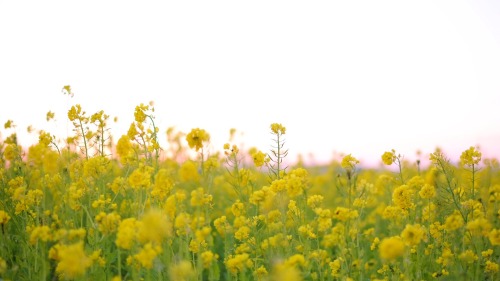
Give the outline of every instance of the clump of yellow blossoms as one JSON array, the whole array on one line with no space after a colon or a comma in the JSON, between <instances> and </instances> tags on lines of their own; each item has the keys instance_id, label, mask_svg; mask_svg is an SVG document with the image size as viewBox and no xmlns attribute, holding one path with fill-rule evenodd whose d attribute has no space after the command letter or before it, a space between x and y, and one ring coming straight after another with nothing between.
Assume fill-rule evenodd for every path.
<instances>
[{"instance_id":1,"label":"clump of yellow blossoms","mask_svg":"<svg viewBox=\"0 0 500 281\"><path fill-rule=\"evenodd\" d=\"M203 129L197 128L193 128L186 136L186 141L187 141L190 148L194 148L197 152L198 151L203 148L205 142L208 142L210 139L210 135Z\"/></svg>"},{"instance_id":2,"label":"clump of yellow blossoms","mask_svg":"<svg viewBox=\"0 0 500 281\"><path fill-rule=\"evenodd\" d=\"M272 133L276 134L277 135L282 135L286 133L286 129L282 124L278 123L274 123L272 124L271 125L271 129Z\"/></svg>"},{"instance_id":3,"label":"clump of yellow blossoms","mask_svg":"<svg viewBox=\"0 0 500 281\"><path fill-rule=\"evenodd\" d=\"M400 237L395 236L393 237L383 239L380 243L379 248L380 257L387 260L393 260L402 256L404 253L405 248L404 243Z\"/></svg>"},{"instance_id":4,"label":"clump of yellow blossoms","mask_svg":"<svg viewBox=\"0 0 500 281\"><path fill-rule=\"evenodd\" d=\"M460 157L462 164L469 166L477 165L481 159L482 154L476 148L471 146L471 147L463 152Z\"/></svg>"},{"instance_id":5,"label":"clump of yellow blossoms","mask_svg":"<svg viewBox=\"0 0 500 281\"><path fill-rule=\"evenodd\" d=\"M392 165L396 160L395 150L393 148L392 150L388 152L389 151L384 152L381 158L382 158L383 163L386 165Z\"/></svg>"},{"instance_id":6,"label":"clump of yellow blossoms","mask_svg":"<svg viewBox=\"0 0 500 281\"><path fill-rule=\"evenodd\" d=\"M56 269L56 274L57 272L62 279L74 279L81 276L85 274L86 270L92 265L92 261L86 254L84 250L84 246L83 242L79 242L69 245L61 245L58 249L58 263Z\"/></svg>"}]
</instances>

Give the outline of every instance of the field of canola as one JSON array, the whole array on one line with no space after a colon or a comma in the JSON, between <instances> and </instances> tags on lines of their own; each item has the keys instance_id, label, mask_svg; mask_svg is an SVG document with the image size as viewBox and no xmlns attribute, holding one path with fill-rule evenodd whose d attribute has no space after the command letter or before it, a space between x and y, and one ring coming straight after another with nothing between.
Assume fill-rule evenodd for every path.
<instances>
[{"instance_id":1,"label":"field of canola","mask_svg":"<svg viewBox=\"0 0 500 281\"><path fill-rule=\"evenodd\" d=\"M425 168L407 161L394 150L380 152L385 169L362 169L358 160L350 154L324 167L305 167L299 163L286 167L287 148L284 142L286 128L280 124L273 124L262 133L271 133L269 147L243 151L230 141L216 152L207 150L210 134L199 127L185 134L170 128L165 136L154 124L154 108L152 104L142 104L136 107L130 130L114 144L108 134L109 118L103 111L88 115L79 105L72 106L67 116L74 128L74 136L61 140L44 131L38 131L39 142L25 149L18 145L14 123L8 120L0 136L0 280L368 280L500 280L500 167L497 159L482 159L480 151L472 146L464 151L459 159L449 159L438 150L427 156L433 165ZM48 112L47 122L54 118L54 113Z\"/></svg>"}]
</instances>

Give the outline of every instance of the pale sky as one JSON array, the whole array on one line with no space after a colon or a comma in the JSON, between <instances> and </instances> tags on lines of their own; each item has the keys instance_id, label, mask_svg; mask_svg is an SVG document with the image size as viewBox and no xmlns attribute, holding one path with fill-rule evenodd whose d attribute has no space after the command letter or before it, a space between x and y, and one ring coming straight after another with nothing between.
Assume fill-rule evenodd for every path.
<instances>
[{"instance_id":1,"label":"pale sky","mask_svg":"<svg viewBox=\"0 0 500 281\"><path fill-rule=\"evenodd\" d=\"M419 148L425 157L439 145L453 159L470 146L479 145L485 157L500 157L500 1L268 1L0 1L0 123L13 119L22 143L28 124L64 136L67 124L66 111L77 102L89 113L102 109L112 116L119 116L119 124L112 124L115 134L124 134L133 118L134 107L140 103L155 102L156 119L162 133L161 145L167 145L163 132L172 125L185 132L198 126L211 133L213 149L221 149L233 127L244 133L239 139L248 147L255 146L267 152L271 144L270 123L278 122L287 127L286 144L291 156L312 153L318 162L330 161L335 153L350 153L367 165L378 163L383 152L393 148L411 160ZM56 111L57 127L44 121L48 110ZM71 100L62 94L61 87L70 84L76 96Z\"/></svg>"}]
</instances>

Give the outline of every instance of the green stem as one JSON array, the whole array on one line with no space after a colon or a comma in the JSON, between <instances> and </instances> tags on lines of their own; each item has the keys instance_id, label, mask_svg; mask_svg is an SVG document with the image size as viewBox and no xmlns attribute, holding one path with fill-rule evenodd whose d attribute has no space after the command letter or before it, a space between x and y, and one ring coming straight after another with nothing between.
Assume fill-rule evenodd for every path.
<instances>
[{"instance_id":1,"label":"green stem","mask_svg":"<svg viewBox=\"0 0 500 281\"><path fill-rule=\"evenodd\" d=\"M85 134L81 118L78 118L80 126L82 136L84 144L85 150L85 155L87 160L89 159L88 154L88 148Z\"/></svg>"}]
</instances>

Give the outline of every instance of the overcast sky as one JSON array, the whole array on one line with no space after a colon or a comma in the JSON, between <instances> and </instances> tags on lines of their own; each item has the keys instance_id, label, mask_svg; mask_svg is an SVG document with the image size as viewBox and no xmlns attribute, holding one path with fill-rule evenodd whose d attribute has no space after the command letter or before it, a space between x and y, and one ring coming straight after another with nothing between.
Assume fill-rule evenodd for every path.
<instances>
[{"instance_id":1,"label":"overcast sky","mask_svg":"<svg viewBox=\"0 0 500 281\"><path fill-rule=\"evenodd\" d=\"M246 147L255 146L267 151L271 143L269 125L275 121L287 127L287 145L291 155L312 153L317 161L329 161L335 153L350 153L366 164L377 164L382 153L393 148L411 160L418 148L426 155L439 146L454 159L471 145L479 145L486 157L500 158L500 1L153 1L0 1L0 123L13 119L22 138L27 125L65 135L67 126L66 113L72 104L80 103L89 114L101 109L113 116L119 116L119 123L112 125L114 134L124 134L133 118L134 107L140 103L155 102L157 122L162 133L172 125L185 132L198 126L211 133L213 149L221 149L233 127L244 133L240 138ZM56 112L58 127L46 123L45 115L50 110ZM61 87L70 84L76 96L71 100L62 94Z\"/></svg>"}]
</instances>

